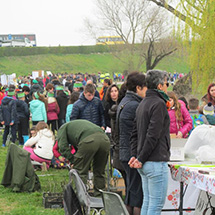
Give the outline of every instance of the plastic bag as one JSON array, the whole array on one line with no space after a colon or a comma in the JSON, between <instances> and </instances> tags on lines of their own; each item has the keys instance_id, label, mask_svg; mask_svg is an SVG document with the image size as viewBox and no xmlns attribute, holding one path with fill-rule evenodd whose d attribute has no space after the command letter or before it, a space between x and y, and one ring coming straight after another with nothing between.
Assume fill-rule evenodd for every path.
<instances>
[{"instance_id":1,"label":"plastic bag","mask_svg":"<svg viewBox=\"0 0 215 215\"><path fill-rule=\"evenodd\" d=\"M207 125L199 125L193 130L186 143L184 150L186 158L197 159L195 160L202 161L207 161L209 158L211 162L213 158L215 162L215 157L210 155L215 154L215 126ZM203 147L203 146L207 146L208 147ZM201 152L204 151L204 153ZM208 159L207 157L208 155Z\"/></svg>"}]
</instances>

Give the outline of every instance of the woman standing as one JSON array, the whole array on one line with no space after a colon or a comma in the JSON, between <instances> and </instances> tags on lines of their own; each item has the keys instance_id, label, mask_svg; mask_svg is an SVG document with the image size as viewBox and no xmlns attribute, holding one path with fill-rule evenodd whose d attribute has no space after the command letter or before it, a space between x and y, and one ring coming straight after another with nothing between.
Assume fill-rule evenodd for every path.
<instances>
[{"instance_id":1,"label":"woman standing","mask_svg":"<svg viewBox=\"0 0 215 215\"><path fill-rule=\"evenodd\" d=\"M48 122L47 121L47 102L44 96L38 92L36 92L32 94L33 99L30 103L30 111L32 115L32 121L33 125L35 125L40 121Z\"/></svg>"},{"instance_id":2,"label":"woman standing","mask_svg":"<svg viewBox=\"0 0 215 215\"><path fill-rule=\"evenodd\" d=\"M105 124L107 126L111 128L110 116L109 113L108 113L112 106L116 104L118 99L119 91L119 89L117 85L116 84L112 84L107 90L105 98L104 107Z\"/></svg>"},{"instance_id":3,"label":"woman standing","mask_svg":"<svg viewBox=\"0 0 215 215\"><path fill-rule=\"evenodd\" d=\"M48 107L47 114L47 118L48 122L46 123L50 126L51 124L51 129L54 135L55 133L55 129L57 132L57 125L58 115L60 111L56 98L54 96L54 92L48 92L47 95Z\"/></svg>"},{"instance_id":4,"label":"woman standing","mask_svg":"<svg viewBox=\"0 0 215 215\"><path fill-rule=\"evenodd\" d=\"M139 215L142 203L143 196L140 176L136 169L131 169L128 164L129 159L131 158L130 147L130 138L132 133L133 123L135 117L135 113L137 108L139 104L145 96L146 89L145 75L139 72L133 72L128 75L126 80L126 84L127 90L125 97L123 98L118 106L117 113L117 126L119 129L119 158L124 170L126 174L126 192L125 203L128 211L130 215Z\"/></svg>"},{"instance_id":5,"label":"woman standing","mask_svg":"<svg viewBox=\"0 0 215 215\"><path fill-rule=\"evenodd\" d=\"M178 100L174 92L170 91L172 92L168 92L167 94L169 97L170 104L170 108L168 112L169 113L170 121L170 134L176 134L176 137L179 138L185 138L187 137L189 132L192 128L192 120L190 116L189 112L186 107L184 102L180 100Z\"/></svg>"},{"instance_id":6,"label":"woman standing","mask_svg":"<svg viewBox=\"0 0 215 215\"><path fill-rule=\"evenodd\" d=\"M142 180L142 186L144 197L140 215L160 215L166 198L168 182L168 163L170 155L170 139L169 128L170 122L167 107L169 105L167 93L167 87L170 85L167 81L168 74L164 71L156 70L149 70L146 75L146 84L148 88L146 95L138 107L136 113L136 118L131 138L131 154L132 156L129 162L130 168L137 168Z\"/></svg>"}]
</instances>

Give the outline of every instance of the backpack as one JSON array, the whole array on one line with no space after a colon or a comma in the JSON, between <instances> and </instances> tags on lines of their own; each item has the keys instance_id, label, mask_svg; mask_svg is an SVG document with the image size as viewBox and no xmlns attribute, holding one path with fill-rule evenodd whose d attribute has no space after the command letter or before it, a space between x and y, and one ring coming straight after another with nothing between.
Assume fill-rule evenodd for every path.
<instances>
[{"instance_id":1,"label":"backpack","mask_svg":"<svg viewBox=\"0 0 215 215\"><path fill-rule=\"evenodd\" d=\"M204 123L202 116L204 115L200 114L195 114L191 116L193 128L191 130L189 134L199 125L205 124Z\"/></svg>"},{"instance_id":2,"label":"backpack","mask_svg":"<svg viewBox=\"0 0 215 215\"><path fill-rule=\"evenodd\" d=\"M65 215L83 215L83 214L80 203L73 189L71 184L68 184L65 189L63 199Z\"/></svg>"}]
</instances>

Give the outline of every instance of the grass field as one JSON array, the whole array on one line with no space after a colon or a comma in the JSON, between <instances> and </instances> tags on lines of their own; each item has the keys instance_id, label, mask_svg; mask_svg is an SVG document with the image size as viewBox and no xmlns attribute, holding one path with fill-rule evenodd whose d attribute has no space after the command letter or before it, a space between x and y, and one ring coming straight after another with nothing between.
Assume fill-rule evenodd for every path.
<instances>
[{"instance_id":1,"label":"grass field","mask_svg":"<svg viewBox=\"0 0 215 215\"><path fill-rule=\"evenodd\" d=\"M86 72L90 73L106 72L113 73L121 73L127 69L125 64L124 64L112 55L107 53L105 54L92 54L86 55L82 54L54 55L49 54L45 55L26 56L12 57L0 57L0 73L4 74L10 74L15 73L18 75L24 75L31 74L32 71L38 70L51 71L54 73L62 73L66 72L71 73L79 73L77 72L86 73ZM165 70L168 72L172 72L176 71L180 73L187 73L189 70L189 68L186 57L180 55L176 53L173 55L171 55L165 58L155 68ZM140 70L145 72L145 65L143 65Z\"/></svg>"},{"instance_id":2,"label":"grass field","mask_svg":"<svg viewBox=\"0 0 215 215\"><path fill-rule=\"evenodd\" d=\"M40 192L28 193L15 193L9 188L5 188L0 184L0 215L38 215L42 214L49 215L64 215L64 209L45 209L42 203L43 196L43 192L62 192L61 183L67 184L69 180L68 170L49 169L47 172L38 171L36 172L39 177L42 189ZM0 181L2 178L5 166L5 161L7 152L7 148L1 147L2 143L2 140L0 140Z\"/></svg>"}]
</instances>

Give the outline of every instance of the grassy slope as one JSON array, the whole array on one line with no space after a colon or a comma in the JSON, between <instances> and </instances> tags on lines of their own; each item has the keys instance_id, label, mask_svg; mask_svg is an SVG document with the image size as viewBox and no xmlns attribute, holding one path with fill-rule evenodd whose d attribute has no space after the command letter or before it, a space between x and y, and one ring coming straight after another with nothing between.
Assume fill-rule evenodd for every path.
<instances>
[{"instance_id":1,"label":"grassy slope","mask_svg":"<svg viewBox=\"0 0 215 215\"><path fill-rule=\"evenodd\" d=\"M7 74L16 73L17 75L21 75L28 74L35 70L49 70L55 73L58 72L65 72L74 73L79 72L98 73L99 71L104 72L122 72L127 68L119 60L115 58L110 54L99 54L81 55L75 54L77 55L40 55L32 56L10 57L4 57L0 58L0 72ZM189 67L186 62L185 58L175 54L165 58L158 64L156 68L163 69L169 72L173 72L174 71L187 73L189 71ZM144 64L140 71L146 70Z\"/></svg>"}]
</instances>

